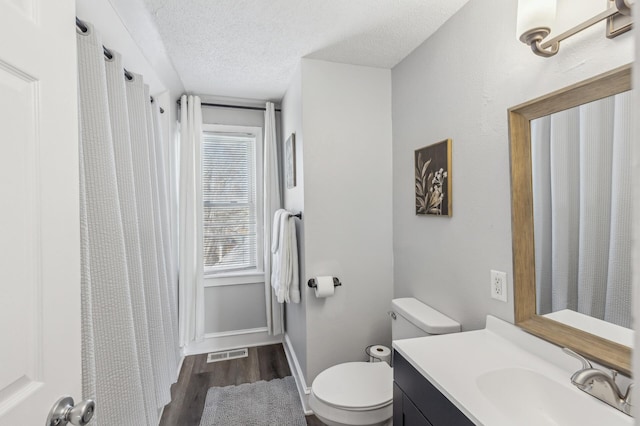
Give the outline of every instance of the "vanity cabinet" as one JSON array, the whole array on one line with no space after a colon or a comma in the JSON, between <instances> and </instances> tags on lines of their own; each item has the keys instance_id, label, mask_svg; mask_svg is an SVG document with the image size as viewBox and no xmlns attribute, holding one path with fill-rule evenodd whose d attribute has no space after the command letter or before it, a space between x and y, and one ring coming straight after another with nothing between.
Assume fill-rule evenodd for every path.
<instances>
[{"instance_id":1,"label":"vanity cabinet","mask_svg":"<svg viewBox=\"0 0 640 426\"><path fill-rule=\"evenodd\" d=\"M399 353L394 351L393 426L470 426L475 425L403 357Z\"/></svg>"}]
</instances>

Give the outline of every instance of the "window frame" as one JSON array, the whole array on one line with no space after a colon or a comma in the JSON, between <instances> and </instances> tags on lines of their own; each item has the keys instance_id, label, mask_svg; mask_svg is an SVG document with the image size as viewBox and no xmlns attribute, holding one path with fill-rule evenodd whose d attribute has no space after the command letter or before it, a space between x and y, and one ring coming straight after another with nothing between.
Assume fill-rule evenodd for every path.
<instances>
[{"instance_id":1,"label":"window frame","mask_svg":"<svg viewBox=\"0 0 640 426\"><path fill-rule=\"evenodd\" d=\"M231 271L223 271L217 272L213 270L203 267L203 273L205 281L205 287L235 284L247 284L256 282L256 277L264 274L264 228L263 207L264 203L263 194L264 189L263 156L263 140L262 138L263 128L255 126L245 126L218 124L203 124L202 128L203 136L207 133L215 133L238 134L249 135L255 138L255 156L256 166L255 170L256 182L256 256L256 268ZM203 174L201 170L201 180ZM200 206L204 210L204 205Z\"/></svg>"}]
</instances>

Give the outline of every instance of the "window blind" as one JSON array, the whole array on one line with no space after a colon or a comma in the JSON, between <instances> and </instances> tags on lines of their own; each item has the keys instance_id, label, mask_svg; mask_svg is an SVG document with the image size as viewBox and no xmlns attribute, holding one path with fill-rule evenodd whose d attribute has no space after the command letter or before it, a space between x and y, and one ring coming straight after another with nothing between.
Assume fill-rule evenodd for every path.
<instances>
[{"instance_id":1,"label":"window blind","mask_svg":"<svg viewBox=\"0 0 640 426\"><path fill-rule=\"evenodd\" d=\"M245 134L229 134L204 132L202 153L203 223L204 245L203 250L205 271L214 272L223 272L257 268L257 226L256 191L256 136Z\"/></svg>"}]
</instances>

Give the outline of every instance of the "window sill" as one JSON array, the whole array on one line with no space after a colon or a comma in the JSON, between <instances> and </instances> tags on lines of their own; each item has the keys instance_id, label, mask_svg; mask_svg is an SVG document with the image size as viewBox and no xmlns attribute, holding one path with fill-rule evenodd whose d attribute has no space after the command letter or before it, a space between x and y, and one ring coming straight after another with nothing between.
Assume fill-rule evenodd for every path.
<instances>
[{"instance_id":1,"label":"window sill","mask_svg":"<svg viewBox=\"0 0 640 426\"><path fill-rule=\"evenodd\" d=\"M234 272L218 274L205 273L204 278L204 288L234 285L259 284L264 283L264 271L250 271Z\"/></svg>"}]
</instances>

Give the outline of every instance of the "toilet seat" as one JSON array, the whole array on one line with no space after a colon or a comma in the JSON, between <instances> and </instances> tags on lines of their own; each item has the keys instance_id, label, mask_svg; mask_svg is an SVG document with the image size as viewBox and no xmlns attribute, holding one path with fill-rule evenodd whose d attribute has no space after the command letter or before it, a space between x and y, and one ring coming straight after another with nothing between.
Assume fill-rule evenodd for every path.
<instances>
[{"instance_id":1,"label":"toilet seat","mask_svg":"<svg viewBox=\"0 0 640 426\"><path fill-rule=\"evenodd\" d=\"M372 411L392 404L393 396L393 370L386 362L350 362L333 366L322 372L314 379L312 386L312 392L317 399L328 406L349 411Z\"/></svg>"}]
</instances>

